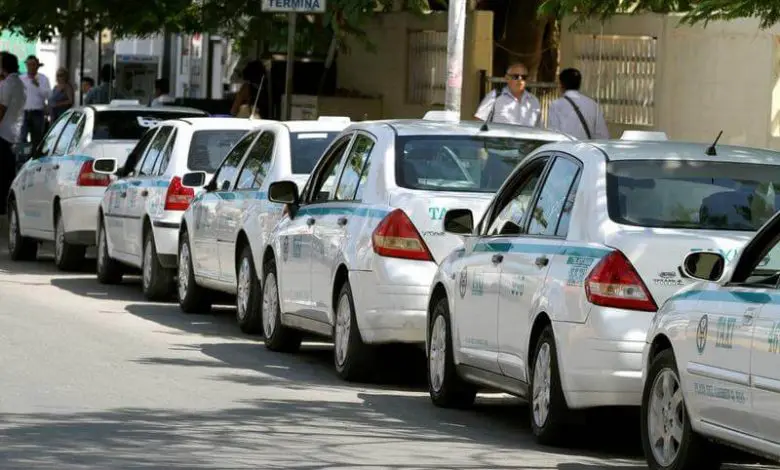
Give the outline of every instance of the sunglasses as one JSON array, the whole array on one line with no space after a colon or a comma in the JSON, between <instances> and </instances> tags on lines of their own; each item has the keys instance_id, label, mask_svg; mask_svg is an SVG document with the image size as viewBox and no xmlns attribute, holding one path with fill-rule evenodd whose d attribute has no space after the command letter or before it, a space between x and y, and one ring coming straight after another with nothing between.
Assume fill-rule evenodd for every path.
<instances>
[{"instance_id":1,"label":"sunglasses","mask_svg":"<svg viewBox=\"0 0 780 470\"><path fill-rule=\"evenodd\" d=\"M528 74L508 74L507 77L511 80L525 80L528 78Z\"/></svg>"}]
</instances>

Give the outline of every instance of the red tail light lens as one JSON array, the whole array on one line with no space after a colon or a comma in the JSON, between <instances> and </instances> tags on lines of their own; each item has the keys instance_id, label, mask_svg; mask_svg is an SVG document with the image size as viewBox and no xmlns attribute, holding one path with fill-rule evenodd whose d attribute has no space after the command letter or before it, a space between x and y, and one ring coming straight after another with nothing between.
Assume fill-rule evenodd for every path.
<instances>
[{"instance_id":1,"label":"red tail light lens","mask_svg":"<svg viewBox=\"0 0 780 470\"><path fill-rule=\"evenodd\" d=\"M594 268L586 279L584 284L588 301L595 305L633 310L650 311L655 312L658 308L648 289L631 263L622 252L615 250L603 258Z\"/></svg>"},{"instance_id":2,"label":"red tail light lens","mask_svg":"<svg viewBox=\"0 0 780 470\"><path fill-rule=\"evenodd\" d=\"M100 187L108 187L111 181L110 175L97 173L94 173L93 160L87 160L82 164L77 180L77 186Z\"/></svg>"},{"instance_id":3,"label":"red tail light lens","mask_svg":"<svg viewBox=\"0 0 780 470\"><path fill-rule=\"evenodd\" d=\"M168 187L165 200L164 210L184 211L188 208L194 196L194 189L190 187L184 187L180 177L176 176L171 181Z\"/></svg>"},{"instance_id":4,"label":"red tail light lens","mask_svg":"<svg viewBox=\"0 0 780 470\"><path fill-rule=\"evenodd\" d=\"M433 258L426 244L408 216L400 209L395 209L386 216L379 224L374 231L372 237L374 252L379 256L427 261L433 261Z\"/></svg>"}]
</instances>

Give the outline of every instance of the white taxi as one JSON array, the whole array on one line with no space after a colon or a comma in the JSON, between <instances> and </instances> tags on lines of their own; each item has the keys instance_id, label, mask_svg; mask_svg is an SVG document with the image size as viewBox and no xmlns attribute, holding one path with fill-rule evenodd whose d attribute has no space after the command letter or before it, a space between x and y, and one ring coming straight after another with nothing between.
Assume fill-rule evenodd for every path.
<instances>
[{"instance_id":1,"label":"white taxi","mask_svg":"<svg viewBox=\"0 0 780 470\"><path fill-rule=\"evenodd\" d=\"M147 129L163 119L207 115L201 110L176 107L154 108L122 103L88 106L73 109L63 114L52 126L28 160L19 170L10 190L7 203L9 222L8 250L13 260L35 260L39 241L55 241L55 263L59 269L75 269L83 262L86 247L95 244L96 219L95 214L106 187L111 183L109 176L94 172L93 163L95 158L112 157L122 162Z\"/></svg>"},{"instance_id":2,"label":"white taxi","mask_svg":"<svg viewBox=\"0 0 780 470\"><path fill-rule=\"evenodd\" d=\"M349 118L321 117L315 121L265 121L244 137L229 153L204 192L197 197L185 213L179 235L178 292L180 308L186 312L200 312L210 309L214 291L236 296L237 306L236 315L239 326L245 333L261 332L260 311L261 289L255 266L261 266L261 255L268 235L282 216L282 206L267 200L267 189L270 184L281 179L290 179L302 186L319 158L330 143L350 122ZM197 186L208 180L206 174L185 174L185 180L192 180Z\"/></svg>"},{"instance_id":3,"label":"white taxi","mask_svg":"<svg viewBox=\"0 0 780 470\"><path fill-rule=\"evenodd\" d=\"M437 406L469 406L479 387L493 387L529 399L531 428L539 442L552 444L565 434L570 410L604 406L640 406L642 354L648 329L658 306L689 282L678 272L681 259L691 251L718 250L733 254L780 206L770 183L780 180L780 153L748 148L720 146L714 151L701 144L654 141L562 142L543 146L521 164L501 187L476 228L471 211L450 209L445 216L445 230L464 235L464 246L443 259L430 292L427 345L430 397Z\"/></svg>"},{"instance_id":4,"label":"white taxi","mask_svg":"<svg viewBox=\"0 0 780 470\"><path fill-rule=\"evenodd\" d=\"M334 338L334 362L337 373L346 380L359 380L371 371L374 345L391 343L424 344L427 292L439 261L462 242L458 237L443 233L442 217L449 207L469 207L480 214L507 175L530 151L547 142L571 139L563 134L538 129L494 124L485 130L481 123L426 120L356 122L337 137L319 161L300 196L295 182L276 182L269 189L269 200L286 204L286 215L275 229L262 256L263 294L262 314L266 348L291 352L299 347L303 331Z\"/></svg>"},{"instance_id":5,"label":"white taxi","mask_svg":"<svg viewBox=\"0 0 780 470\"><path fill-rule=\"evenodd\" d=\"M183 185L182 177L186 172L198 171L211 176L236 142L258 125L258 121L232 118L201 117L169 120L163 121L144 135L128 157L123 167L117 172L118 160L109 158L95 160L95 171L120 176L106 189L97 212L97 276L100 283L109 284L121 282L125 267L142 269L142 287L145 297L150 300L164 299L173 293L175 268L177 264L178 238L183 213L195 196L196 188Z\"/></svg>"},{"instance_id":6,"label":"white taxi","mask_svg":"<svg viewBox=\"0 0 780 470\"><path fill-rule=\"evenodd\" d=\"M682 271L689 277L702 280L670 298L653 318L647 337L644 356L641 432L645 455L650 469L705 470L719 468L723 454L716 443L723 443L780 461L780 290L780 215L775 215L739 253L734 262L729 263L721 253L703 251L689 254L683 262ZM780 175L773 170L764 180L765 184L748 210L764 210L780 206L774 194L774 182L780 184Z\"/></svg>"}]
</instances>

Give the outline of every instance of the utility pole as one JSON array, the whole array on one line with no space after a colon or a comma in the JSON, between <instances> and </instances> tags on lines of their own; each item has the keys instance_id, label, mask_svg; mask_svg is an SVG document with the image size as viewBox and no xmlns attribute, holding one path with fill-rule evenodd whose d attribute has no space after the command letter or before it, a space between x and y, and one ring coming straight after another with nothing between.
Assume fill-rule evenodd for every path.
<instances>
[{"instance_id":1,"label":"utility pole","mask_svg":"<svg viewBox=\"0 0 780 470\"><path fill-rule=\"evenodd\" d=\"M448 23L447 62L447 79L445 99L445 110L455 112L460 118L461 110L461 102L463 75L463 65L465 34L465 26L467 6L467 0L449 0Z\"/></svg>"}]
</instances>

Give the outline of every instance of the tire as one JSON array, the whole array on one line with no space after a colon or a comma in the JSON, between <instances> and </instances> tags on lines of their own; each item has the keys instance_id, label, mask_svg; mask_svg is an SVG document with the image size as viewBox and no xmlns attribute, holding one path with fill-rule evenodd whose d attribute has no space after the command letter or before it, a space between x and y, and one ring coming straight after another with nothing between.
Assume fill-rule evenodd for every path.
<instances>
[{"instance_id":1,"label":"tire","mask_svg":"<svg viewBox=\"0 0 780 470\"><path fill-rule=\"evenodd\" d=\"M372 371L375 360L375 349L366 344L362 340L356 318L354 303L351 287L347 279L342 286L338 298L337 303L334 307L336 312L333 331L334 349L334 364L337 374L344 380L353 382L366 380Z\"/></svg>"},{"instance_id":2,"label":"tire","mask_svg":"<svg viewBox=\"0 0 780 470\"><path fill-rule=\"evenodd\" d=\"M83 265L86 251L86 246L82 245L76 245L68 243L65 239L64 221L60 210L55 211L55 227L54 256L55 264L59 270L66 271L73 271L77 270Z\"/></svg>"},{"instance_id":3,"label":"tire","mask_svg":"<svg viewBox=\"0 0 780 470\"><path fill-rule=\"evenodd\" d=\"M38 244L36 240L21 235L18 213L16 202L12 200L8 206L8 250L11 260L16 261L34 261L37 257Z\"/></svg>"},{"instance_id":4,"label":"tire","mask_svg":"<svg viewBox=\"0 0 780 470\"><path fill-rule=\"evenodd\" d=\"M261 314L263 296L256 272L251 250L248 244L242 250L237 269L236 317L238 325L242 332L249 334L256 334L263 331L263 326Z\"/></svg>"},{"instance_id":5,"label":"tire","mask_svg":"<svg viewBox=\"0 0 780 470\"><path fill-rule=\"evenodd\" d=\"M302 332L294 330L282 324L279 297L277 277L275 262L272 260L266 263L264 268L265 276L262 286L263 290L263 304L261 310L261 314L264 337L264 342L267 349L278 352L295 352L299 350L302 339Z\"/></svg>"},{"instance_id":6,"label":"tire","mask_svg":"<svg viewBox=\"0 0 780 470\"><path fill-rule=\"evenodd\" d=\"M165 268L160 264L152 231L150 228L145 236L142 267L142 285L143 293L146 299L152 301L159 301L168 299L171 295L173 280L173 271Z\"/></svg>"},{"instance_id":7,"label":"tire","mask_svg":"<svg viewBox=\"0 0 780 470\"><path fill-rule=\"evenodd\" d=\"M102 284L112 285L121 283L123 276L123 266L116 260L111 258L107 246L107 236L105 226L105 219L101 218L98 228L97 263L97 267L96 271L98 282Z\"/></svg>"},{"instance_id":8,"label":"tire","mask_svg":"<svg viewBox=\"0 0 780 470\"><path fill-rule=\"evenodd\" d=\"M180 308L184 313L207 313L211 310L213 302L213 292L208 289L198 285L194 276L194 270L191 255L190 244L187 231L186 230L181 233L179 240L178 265L177 288L177 296Z\"/></svg>"},{"instance_id":9,"label":"tire","mask_svg":"<svg viewBox=\"0 0 780 470\"><path fill-rule=\"evenodd\" d=\"M477 392L477 387L463 380L458 374L454 361L451 321L446 296L437 300L432 313L432 320L428 338L427 365L429 394L434 405L445 408L467 408L473 405Z\"/></svg>"},{"instance_id":10,"label":"tire","mask_svg":"<svg viewBox=\"0 0 780 470\"><path fill-rule=\"evenodd\" d=\"M674 355L672 349L666 349L658 354L651 363L647 379L644 386L641 409L641 435L643 450L649 469L654 470L714 470L720 468L723 454L720 447L693 431L684 401L684 396ZM681 429L681 442L677 443L676 452L670 460L666 461L654 451L650 427L655 425L657 417L663 419L664 415L660 416L653 412L653 402L661 400L661 408L670 422L666 423L661 422L660 425L666 428L670 424ZM672 389L680 393L680 401L674 410L666 407L663 398L658 396L658 392L664 391L664 380L668 379ZM665 430L661 429L652 433L660 432L662 436ZM674 442L670 440L670 443L674 449Z\"/></svg>"},{"instance_id":11,"label":"tire","mask_svg":"<svg viewBox=\"0 0 780 470\"><path fill-rule=\"evenodd\" d=\"M555 341L552 327L548 325L544 329L534 347L534 354L532 358L532 367L530 371L529 398L530 411L529 415L531 428L537 442L543 445L556 445L563 444L566 429L569 422L570 411L566 403L561 384ZM534 389L538 382L540 386L538 391ZM540 373L537 378L537 369Z\"/></svg>"}]
</instances>

